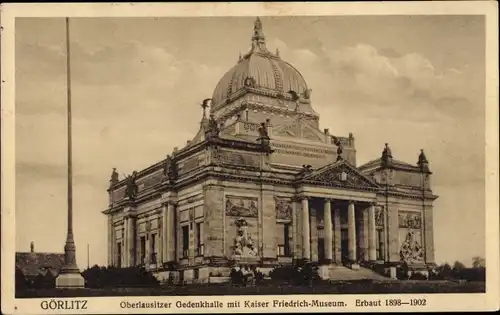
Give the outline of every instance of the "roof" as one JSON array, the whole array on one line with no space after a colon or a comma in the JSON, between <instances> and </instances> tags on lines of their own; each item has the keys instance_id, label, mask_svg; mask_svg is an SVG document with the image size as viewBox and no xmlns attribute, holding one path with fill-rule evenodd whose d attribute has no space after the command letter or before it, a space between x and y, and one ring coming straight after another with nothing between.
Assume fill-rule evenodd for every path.
<instances>
[{"instance_id":1,"label":"roof","mask_svg":"<svg viewBox=\"0 0 500 315\"><path fill-rule=\"evenodd\" d=\"M26 277L32 277L40 275L45 276L49 271L54 277L58 274L64 263L64 253L47 253L25 252L16 252L16 268L19 268Z\"/></svg>"},{"instance_id":2,"label":"roof","mask_svg":"<svg viewBox=\"0 0 500 315\"><path fill-rule=\"evenodd\" d=\"M212 100L214 106L221 104L232 95L236 94L247 88L266 91L273 91L282 94L286 94L290 91L294 91L299 95L304 93L308 90L306 82L300 72L290 64L280 58L278 53L274 54L268 51L265 44L265 40L260 19L257 18L254 29L255 33L252 39L252 48L249 53L240 58L237 64L224 75L217 85L213 93Z\"/></svg>"},{"instance_id":3,"label":"roof","mask_svg":"<svg viewBox=\"0 0 500 315\"><path fill-rule=\"evenodd\" d=\"M400 170L412 172L421 172L420 167L408 163L403 161L392 159L391 161L390 168L398 170ZM373 160L366 163L358 167L358 169L362 172L368 171L371 170L376 170L380 168L382 168L383 164L382 159L378 158L378 159Z\"/></svg>"}]
</instances>

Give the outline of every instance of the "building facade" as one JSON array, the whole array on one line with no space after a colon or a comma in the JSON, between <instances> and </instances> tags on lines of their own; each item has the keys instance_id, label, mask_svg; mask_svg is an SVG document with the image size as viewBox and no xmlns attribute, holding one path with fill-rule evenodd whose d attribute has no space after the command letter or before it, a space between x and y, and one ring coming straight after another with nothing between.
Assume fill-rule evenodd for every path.
<instances>
[{"instance_id":1,"label":"building facade","mask_svg":"<svg viewBox=\"0 0 500 315\"><path fill-rule=\"evenodd\" d=\"M181 149L176 148L162 161L120 180L115 168L111 176L109 192L109 207L103 212L108 218L108 265L125 267L143 265L162 278L173 277L175 281L205 281L211 275L226 275L233 264L252 264L264 269L279 265L307 261L323 266L323 275L328 278L328 270L342 265L355 266L360 263L391 265L405 262L412 268L423 268L434 263L433 224L433 202L437 197L431 191L429 163L423 151L418 155L418 162L414 165L394 159L389 144L381 145L381 156L363 165L357 166L355 140L352 134L344 136L330 134L329 129L319 130L319 116L312 107L311 91L297 69L267 49L261 21L256 19L251 50L239 58L237 64L225 74L216 86L212 98L202 102L203 113L198 134Z\"/></svg>"}]
</instances>

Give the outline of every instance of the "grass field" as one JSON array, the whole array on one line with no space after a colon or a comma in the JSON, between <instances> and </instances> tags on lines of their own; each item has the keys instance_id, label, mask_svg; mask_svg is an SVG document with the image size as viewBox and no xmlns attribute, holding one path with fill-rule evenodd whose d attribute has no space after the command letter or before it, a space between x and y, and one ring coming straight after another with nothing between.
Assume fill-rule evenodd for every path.
<instances>
[{"instance_id":1,"label":"grass field","mask_svg":"<svg viewBox=\"0 0 500 315\"><path fill-rule=\"evenodd\" d=\"M181 286L163 286L155 288L120 288L98 289L75 289L71 290L49 289L28 290L21 292L16 292L16 298L57 297L139 296L195 296L234 295L269 295L292 294L369 294L392 293L485 293L485 282L470 282L462 283L447 281L409 281L389 281L382 282L362 281L340 282L324 282L309 286L296 286L269 282L258 286L242 287L233 286L229 284L192 284Z\"/></svg>"}]
</instances>

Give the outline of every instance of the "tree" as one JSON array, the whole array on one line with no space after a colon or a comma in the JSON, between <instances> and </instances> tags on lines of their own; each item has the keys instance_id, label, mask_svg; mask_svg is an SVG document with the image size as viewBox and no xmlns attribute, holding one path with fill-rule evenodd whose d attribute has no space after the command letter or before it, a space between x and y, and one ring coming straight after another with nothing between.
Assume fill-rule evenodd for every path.
<instances>
[{"instance_id":1,"label":"tree","mask_svg":"<svg viewBox=\"0 0 500 315\"><path fill-rule=\"evenodd\" d=\"M472 258L473 263L472 264L475 269L481 268L485 268L485 259L481 257L477 256L476 256Z\"/></svg>"},{"instance_id":2,"label":"tree","mask_svg":"<svg viewBox=\"0 0 500 315\"><path fill-rule=\"evenodd\" d=\"M444 264L438 268L439 277L443 279L447 279L450 278L452 270L451 266L447 263Z\"/></svg>"},{"instance_id":3,"label":"tree","mask_svg":"<svg viewBox=\"0 0 500 315\"><path fill-rule=\"evenodd\" d=\"M465 265L462 263L458 261L455 261L454 265L453 266L453 270L459 271L465 269L466 269Z\"/></svg>"}]
</instances>

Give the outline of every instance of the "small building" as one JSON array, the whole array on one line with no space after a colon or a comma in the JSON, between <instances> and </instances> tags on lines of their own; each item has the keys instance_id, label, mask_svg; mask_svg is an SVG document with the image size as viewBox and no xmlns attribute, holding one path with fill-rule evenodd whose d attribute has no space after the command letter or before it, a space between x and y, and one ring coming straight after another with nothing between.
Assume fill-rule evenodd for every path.
<instances>
[{"instance_id":1,"label":"small building","mask_svg":"<svg viewBox=\"0 0 500 315\"><path fill-rule=\"evenodd\" d=\"M34 242L31 242L30 247L30 252L16 252L15 261L16 273L21 273L24 277L28 286L37 288L44 287L55 287L55 281L64 263L64 253L53 253L35 252L34 246Z\"/></svg>"},{"instance_id":2,"label":"small building","mask_svg":"<svg viewBox=\"0 0 500 315\"><path fill-rule=\"evenodd\" d=\"M312 106L312 91L299 71L282 59L278 51L274 54L267 49L261 21L257 19L254 26L250 52L238 58L235 66L226 73L215 86L212 98L203 101L200 126L197 134L180 149L175 148L165 159L120 180L116 168L112 172L109 189L109 206L103 211L108 221L108 265L121 267L142 265L160 278L173 277L175 281L206 281L210 275L227 275L234 264L256 265L263 271L281 265L304 261L320 265L326 278L336 266L357 268L361 262L381 269L405 263L412 269L425 269L434 263L433 220L433 202L436 198L431 189L429 163L423 151L415 154L415 164L394 159L390 145L381 143L381 155L362 165L357 165L355 138L353 134L335 135L320 127L320 118Z\"/></svg>"}]
</instances>

